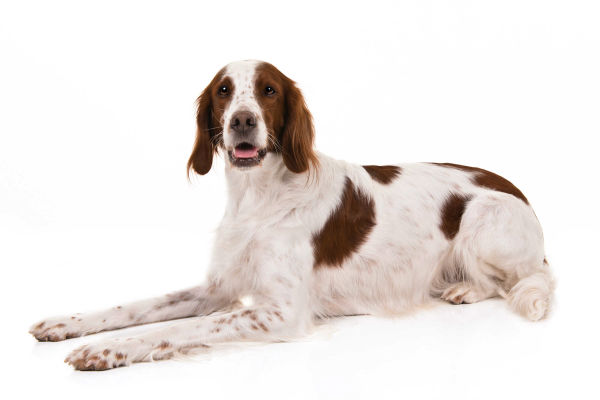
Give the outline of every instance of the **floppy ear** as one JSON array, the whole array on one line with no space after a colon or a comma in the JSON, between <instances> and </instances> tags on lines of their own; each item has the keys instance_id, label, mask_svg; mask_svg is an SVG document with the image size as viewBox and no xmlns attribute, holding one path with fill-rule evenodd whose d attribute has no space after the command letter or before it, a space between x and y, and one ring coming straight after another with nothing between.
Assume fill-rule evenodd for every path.
<instances>
[{"instance_id":1,"label":"floppy ear","mask_svg":"<svg viewBox=\"0 0 600 400\"><path fill-rule=\"evenodd\" d=\"M300 173L308 170L311 165L316 167L318 163L317 157L313 150L314 136L314 129L312 121L312 117L306 105L300 90L296 87L294 82L290 81L286 96L285 105L286 109L284 125L281 140L283 161L289 170L296 173Z\"/></svg>"},{"instance_id":2,"label":"floppy ear","mask_svg":"<svg viewBox=\"0 0 600 400\"><path fill-rule=\"evenodd\" d=\"M188 176L192 168L198 174L203 175L207 173L211 168L214 155L217 151L217 143L213 137L219 133L215 117L212 110L211 89L212 85L209 85L202 93L197 101L197 114L196 118L197 126L195 145L187 164L188 172Z\"/></svg>"}]
</instances>

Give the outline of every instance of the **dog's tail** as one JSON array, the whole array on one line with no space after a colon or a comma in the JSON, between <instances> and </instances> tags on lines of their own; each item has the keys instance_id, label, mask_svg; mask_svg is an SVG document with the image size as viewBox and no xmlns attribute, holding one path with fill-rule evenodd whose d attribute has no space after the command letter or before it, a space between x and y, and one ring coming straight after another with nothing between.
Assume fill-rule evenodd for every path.
<instances>
[{"instance_id":1,"label":"dog's tail","mask_svg":"<svg viewBox=\"0 0 600 400\"><path fill-rule=\"evenodd\" d=\"M533 273L519 280L510 290L506 295L507 300L511 308L525 317L533 321L541 320L549 311L552 304L555 282L547 262L544 259L544 265Z\"/></svg>"}]
</instances>

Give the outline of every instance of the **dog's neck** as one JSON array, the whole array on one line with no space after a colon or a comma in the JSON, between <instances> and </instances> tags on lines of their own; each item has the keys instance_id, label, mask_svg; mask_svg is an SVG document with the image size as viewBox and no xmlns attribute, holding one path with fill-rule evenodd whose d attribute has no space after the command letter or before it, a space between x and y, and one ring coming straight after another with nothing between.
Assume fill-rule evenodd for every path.
<instances>
[{"instance_id":1,"label":"dog's neck","mask_svg":"<svg viewBox=\"0 0 600 400\"><path fill-rule=\"evenodd\" d=\"M284 163L281 155L274 153L268 153L260 166L254 167L248 170L244 170L237 168L226 162L225 171L227 182L230 209L237 210L246 206L255 206L260 204L264 205L269 202L276 201L278 197L297 189L299 185L306 182L307 173L294 173L288 170Z\"/></svg>"}]
</instances>

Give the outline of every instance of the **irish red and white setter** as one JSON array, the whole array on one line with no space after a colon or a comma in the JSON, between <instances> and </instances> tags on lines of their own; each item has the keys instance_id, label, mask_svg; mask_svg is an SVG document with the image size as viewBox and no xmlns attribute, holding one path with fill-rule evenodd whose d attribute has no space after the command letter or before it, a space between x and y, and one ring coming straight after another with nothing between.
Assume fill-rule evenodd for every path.
<instances>
[{"instance_id":1,"label":"irish red and white setter","mask_svg":"<svg viewBox=\"0 0 600 400\"><path fill-rule=\"evenodd\" d=\"M209 273L205 283L194 288L93 313L46 319L34 325L30 331L39 341L55 341L152 322L185 318L180 323L126 339L111 339L79 347L65 361L80 370L103 370L139 362L169 358L199 348L208 349L216 343L236 341L276 341L297 337L308 331L316 317L364 314L385 315L401 313L416 306L441 299L454 303L471 303L497 296L505 298L509 307L530 320L539 320L548 313L553 293L553 278L545 259L543 237L538 219L523 193L504 178L482 169L446 163L428 163L361 166L333 159L313 150L314 131L311 115L296 84L272 65L257 61L232 62L217 73L198 99L196 141L187 167L201 176L209 171L216 153L224 154L229 199L217 234Z\"/></svg>"}]
</instances>

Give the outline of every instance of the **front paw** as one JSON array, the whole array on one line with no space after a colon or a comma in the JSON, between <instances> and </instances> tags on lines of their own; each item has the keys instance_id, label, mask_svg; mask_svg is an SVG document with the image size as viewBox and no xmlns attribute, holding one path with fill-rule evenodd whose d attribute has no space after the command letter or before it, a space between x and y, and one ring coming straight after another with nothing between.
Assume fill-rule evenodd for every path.
<instances>
[{"instance_id":1,"label":"front paw","mask_svg":"<svg viewBox=\"0 0 600 400\"><path fill-rule=\"evenodd\" d=\"M54 342L81 336L83 333L81 323L81 319L75 316L71 317L50 319L35 324L30 328L29 333L33 335L38 341L49 341Z\"/></svg>"},{"instance_id":2,"label":"front paw","mask_svg":"<svg viewBox=\"0 0 600 400\"><path fill-rule=\"evenodd\" d=\"M129 365L137 362L163 360L168 359L179 353L183 354L189 351L190 346L176 346L165 340L155 343L153 341L136 338L120 339L118 338L110 340L91 344L80 347L69 354L64 361L78 370L91 371L97 371L110 369ZM192 347L207 347L204 345L196 345Z\"/></svg>"},{"instance_id":3,"label":"front paw","mask_svg":"<svg viewBox=\"0 0 600 400\"><path fill-rule=\"evenodd\" d=\"M85 345L76 349L69 354L64 361L78 370L87 371L100 371L128 365L131 363L131 357L129 353L117 340L113 341L103 342L95 344Z\"/></svg>"}]
</instances>

